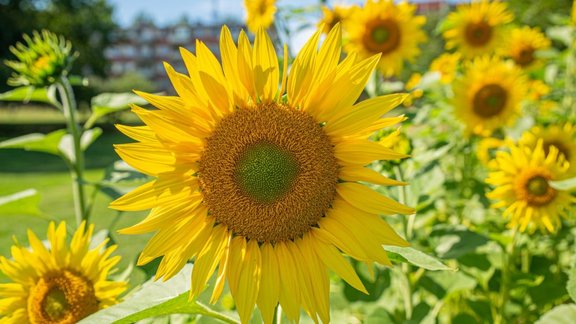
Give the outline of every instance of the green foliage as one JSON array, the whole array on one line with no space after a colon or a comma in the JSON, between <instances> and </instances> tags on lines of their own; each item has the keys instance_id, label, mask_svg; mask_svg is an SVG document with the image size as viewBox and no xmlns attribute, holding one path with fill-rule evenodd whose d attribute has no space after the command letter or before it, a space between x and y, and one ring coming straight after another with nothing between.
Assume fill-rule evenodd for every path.
<instances>
[{"instance_id":1,"label":"green foliage","mask_svg":"<svg viewBox=\"0 0 576 324\"><path fill-rule=\"evenodd\" d=\"M19 192L6 196L0 196L0 215L5 216L17 214L22 214L36 216L40 216L42 215L38 207L40 196L37 190L33 189L29 189Z\"/></svg>"}]
</instances>

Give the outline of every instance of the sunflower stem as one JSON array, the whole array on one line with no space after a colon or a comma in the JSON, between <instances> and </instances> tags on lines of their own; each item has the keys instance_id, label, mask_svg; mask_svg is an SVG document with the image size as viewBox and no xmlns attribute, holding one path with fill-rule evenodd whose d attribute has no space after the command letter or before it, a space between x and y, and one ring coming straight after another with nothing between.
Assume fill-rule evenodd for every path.
<instances>
[{"instance_id":1,"label":"sunflower stem","mask_svg":"<svg viewBox=\"0 0 576 324\"><path fill-rule=\"evenodd\" d=\"M410 278L411 266L407 263L403 263L401 268L402 292L403 295L406 320L411 320L413 309L412 292L413 294L412 284ZM411 241L413 234L413 228L415 220L415 214L413 214L408 216L408 218L402 217L404 227L405 237L407 241ZM399 202L402 204L406 204L407 194L406 186L399 186ZM398 181L403 181L403 173L401 167L395 164L394 169L397 182Z\"/></svg>"},{"instance_id":2,"label":"sunflower stem","mask_svg":"<svg viewBox=\"0 0 576 324\"><path fill-rule=\"evenodd\" d=\"M566 59L565 84L565 92L564 97L562 103L564 110L568 112L573 118L576 114L576 107L575 109L576 101L576 88L575 79L574 75L576 74L576 48L575 50L576 42L576 28L573 28L571 35L572 35L572 45L568 52Z\"/></svg>"},{"instance_id":3,"label":"sunflower stem","mask_svg":"<svg viewBox=\"0 0 576 324\"><path fill-rule=\"evenodd\" d=\"M502 272L500 292L500 296L497 314L499 315L495 319L495 323L501 323L506 322L505 315L505 307L508 302L510 294L510 287L511 269L513 265L512 261L514 256L515 251L517 234L517 230L515 228L512 232L512 237L510 241L503 252L502 257Z\"/></svg>"},{"instance_id":4,"label":"sunflower stem","mask_svg":"<svg viewBox=\"0 0 576 324\"><path fill-rule=\"evenodd\" d=\"M72 185L74 201L74 207L76 223L79 226L83 220L87 220L85 195L84 188L84 180L83 176L84 170L84 157L81 148L81 142L82 130L77 121L76 113L77 107L73 91L68 79L63 75L57 84L58 89L62 103L64 115L66 119L68 130L72 138L72 154L70 164L70 171L72 179Z\"/></svg>"}]
</instances>

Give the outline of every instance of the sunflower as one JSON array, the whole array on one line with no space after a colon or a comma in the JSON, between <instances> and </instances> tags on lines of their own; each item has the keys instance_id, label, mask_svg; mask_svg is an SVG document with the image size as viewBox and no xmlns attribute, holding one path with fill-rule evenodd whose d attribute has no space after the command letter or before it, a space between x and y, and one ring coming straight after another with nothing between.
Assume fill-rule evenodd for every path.
<instances>
[{"instance_id":1,"label":"sunflower","mask_svg":"<svg viewBox=\"0 0 576 324\"><path fill-rule=\"evenodd\" d=\"M519 142L521 144L530 147L535 147L538 140L542 138L543 144L543 148L546 154L550 151L550 147L554 145L559 152L569 163L570 167L566 172L569 177L576 176L576 145L575 136L576 130L572 124L567 123L562 126L558 125L552 125L545 127L534 126L529 132L524 132Z\"/></svg>"},{"instance_id":2,"label":"sunflower","mask_svg":"<svg viewBox=\"0 0 576 324\"><path fill-rule=\"evenodd\" d=\"M572 209L571 204L576 203L576 198L571 196L570 192L556 190L549 185L549 181L560 180L566 178L566 171L569 167L568 163L555 147L551 146L547 153L544 151L542 139L533 147L510 145L510 152L502 151L497 152L493 169L486 180L488 184L495 186L494 190L487 194L488 199L499 200L491 206L495 208L506 208L503 215L510 218L509 228L518 228L522 233L528 228L533 231L536 226L553 233L561 226L560 217L566 217L568 212Z\"/></svg>"},{"instance_id":3,"label":"sunflower","mask_svg":"<svg viewBox=\"0 0 576 324\"><path fill-rule=\"evenodd\" d=\"M341 23L347 19L359 6L343 6L335 5L333 10L326 6L322 6L321 8L323 16L321 20L318 23L318 27L323 29L324 33L328 34L333 27L338 23Z\"/></svg>"},{"instance_id":4,"label":"sunflower","mask_svg":"<svg viewBox=\"0 0 576 324\"><path fill-rule=\"evenodd\" d=\"M126 288L126 283L110 281L106 279L110 271L120 260L119 256L110 257L116 246L106 247L107 240L90 250L90 242L94 227L83 222L74 234L69 249L66 245L66 224L62 221L57 227L51 221L47 234L50 247L46 248L32 231L28 231L29 248L16 245L12 247L12 260L0 256L0 271L14 282L0 284L0 316L0 323L74 323L100 309L117 303L117 298Z\"/></svg>"},{"instance_id":5,"label":"sunflower","mask_svg":"<svg viewBox=\"0 0 576 324\"><path fill-rule=\"evenodd\" d=\"M136 169L157 178L113 202L110 207L126 211L152 209L148 217L140 223L120 231L126 235L157 231L141 253L138 264L144 264L162 256L155 278L171 278L190 259L195 257L190 294L194 298L205 288L208 278L218 269L211 302L218 300L227 281L242 322L248 322L256 303L266 323L271 323L276 306L279 302L289 320L298 321L301 307L314 319L329 320L329 283L327 269L331 269L355 288L367 292L341 251L370 265L375 261L387 265L391 264L381 244L403 246L407 245L378 214L411 214L415 211L374 191L358 181L384 185L405 185L401 182L386 178L364 166L375 160L389 160L407 157L367 139L372 132L403 120L404 116L384 118L380 117L403 101L404 94L396 94L369 99L354 105L378 62L378 54L361 61L353 53L341 61L341 32L338 24L317 50L321 30L315 33L294 60L289 76L284 62L280 91L278 59L269 37L261 28L252 47L245 33L241 32L236 46L227 27L223 26L220 41L221 64L204 44L198 40L195 55L182 48L181 52L189 75L177 73L168 64L165 68L179 96L167 97L137 92L159 109L148 110L133 106L133 110L147 125L134 127L120 126L120 131L140 142L116 145L118 154Z\"/></svg>"},{"instance_id":6,"label":"sunflower","mask_svg":"<svg viewBox=\"0 0 576 324\"><path fill-rule=\"evenodd\" d=\"M276 5L275 7L276 0L244 0L244 4L247 14L246 23L248 28L251 32L256 33L259 28L267 29L274 21L274 16L277 10Z\"/></svg>"},{"instance_id":7,"label":"sunflower","mask_svg":"<svg viewBox=\"0 0 576 324\"><path fill-rule=\"evenodd\" d=\"M440 73L440 81L445 84L451 84L455 77L461 57L460 53L444 53L438 57L431 62L429 70L433 72L436 72Z\"/></svg>"},{"instance_id":8,"label":"sunflower","mask_svg":"<svg viewBox=\"0 0 576 324\"><path fill-rule=\"evenodd\" d=\"M486 136L491 134L494 130L503 126L512 121L516 113L520 108L520 103L526 92L526 79L519 69L510 61L504 61L498 58L485 56L477 58L466 64L464 75L454 81L453 87L454 91L453 104L456 116L466 124L467 131L479 135Z\"/></svg>"},{"instance_id":9,"label":"sunflower","mask_svg":"<svg viewBox=\"0 0 576 324\"><path fill-rule=\"evenodd\" d=\"M452 49L457 48L460 53L466 58L474 57L479 55L492 54L496 52L507 43L505 25L513 20L513 14L508 11L506 4L498 1L491 2L486 0L482 0L473 2L469 4L462 4L458 6L457 10L449 14L445 22L446 29L443 33L446 43L446 49Z\"/></svg>"},{"instance_id":10,"label":"sunflower","mask_svg":"<svg viewBox=\"0 0 576 324\"><path fill-rule=\"evenodd\" d=\"M419 43L424 42L427 38L421 28L427 19L423 16L413 16L417 6L403 2L396 4L391 0L372 1L368 0L364 7L356 10L345 22L345 29L348 33L349 40L345 49L350 53L357 53L363 59L377 54L381 54L379 69L385 76L398 75L402 70L404 61L412 61L420 54Z\"/></svg>"},{"instance_id":11,"label":"sunflower","mask_svg":"<svg viewBox=\"0 0 576 324\"><path fill-rule=\"evenodd\" d=\"M550 48L551 44L550 40L537 28L532 28L525 26L520 28L516 28L511 31L509 40L507 42L507 56L512 58L516 64L523 68L529 69L538 66L538 61L534 54L538 51Z\"/></svg>"}]
</instances>

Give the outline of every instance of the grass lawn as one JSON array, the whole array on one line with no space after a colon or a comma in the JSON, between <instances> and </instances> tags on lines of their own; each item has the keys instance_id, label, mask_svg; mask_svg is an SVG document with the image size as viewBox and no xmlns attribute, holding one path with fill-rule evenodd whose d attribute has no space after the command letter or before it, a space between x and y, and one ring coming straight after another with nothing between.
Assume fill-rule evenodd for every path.
<instances>
[{"instance_id":1,"label":"grass lawn","mask_svg":"<svg viewBox=\"0 0 576 324\"><path fill-rule=\"evenodd\" d=\"M69 174L65 165L58 157L49 154L12 149L0 150L0 196L8 195L31 188L37 189L41 195L40 208L46 218L59 221L64 219L75 229L72 192ZM120 235L114 232L119 229L136 223L145 216L146 212L133 212L121 214L115 223L118 212L107 208L111 199L100 191L95 197L94 208L90 221L96 225L96 231L107 228L115 222L114 228L109 228L113 233L113 237L119 246L116 253L123 257L120 269L122 270L136 258L150 236L145 235L133 236ZM0 255L8 257L14 236L23 246L28 244L26 233L27 229L32 229L41 239L45 239L48 220L35 216L16 214L0 214ZM107 166L119 159L113 149L112 144L126 142L130 140L117 132L110 132L102 135L89 149L86 153L86 162L87 166L86 179L90 181L97 181L101 179ZM87 187L88 196L92 195L93 187Z\"/></svg>"}]
</instances>

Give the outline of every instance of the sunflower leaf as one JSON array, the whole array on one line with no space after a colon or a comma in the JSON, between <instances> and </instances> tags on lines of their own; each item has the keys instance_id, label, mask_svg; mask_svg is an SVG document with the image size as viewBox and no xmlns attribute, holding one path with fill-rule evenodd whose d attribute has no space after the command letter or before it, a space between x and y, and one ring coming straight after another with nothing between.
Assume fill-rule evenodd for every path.
<instances>
[{"instance_id":1,"label":"sunflower leaf","mask_svg":"<svg viewBox=\"0 0 576 324\"><path fill-rule=\"evenodd\" d=\"M62 129L51 132L48 134L34 133L21 136L0 142L0 149L5 148L12 148L23 149L29 151L43 152L56 155L61 155L61 151L59 149L59 145L62 139L66 134L66 130Z\"/></svg>"},{"instance_id":2,"label":"sunflower leaf","mask_svg":"<svg viewBox=\"0 0 576 324\"><path fill-rule=\"evenodd\" d=\"M31 101L34 102L41 102L45 103L54 104L55 97L54 96L55 88L51 87L47 87L37 88L33 86L23 86L10 91L6 92L0 94L0 101L11 101L24 102L26 103Z\"/></svg>"},{"instance_id":3,"label":"sunflower leaf","mask_svg":"<svg viewBox=\"0 0 576 324\"><path fill-rule=\"evenodd\" d=\"M383 248L390 254L395 254L398 256L390 255L391 259L412 264L419 267L432 271L445 270L455 271L456 269L450 267L441 262L440 260L434 257L417 250L410 247L386 246Z\"/></svg>"},{"instance_id":4,"label":"sunflower leaf","mask_svg":"<svg viewBox=\"0 0 576 324\"><path fill-rule=\"evenodd\" d=\"M0 215L17 215L23 214L35 216L40 216L41 213L38 207L40 199L40 195L36 189L28 189L10 195L4 196L0 196Z\"/></svg>"},{"instance_id":5,"label":"sunflower leaf","mask_svg":"<svg viewBox=\"0 0 576 324\"><path fill-rule=\"evenodd\" d=\"M136 94L130 93L102 93L92 98L91 105L92 113L85 125L85 128L89 128L99 119L106 115L124 110L129 108L131 104L144 105L148 103L148 102Z\"/></svg>"},{"instance_id":6,"label":"sunflower leaf","mask_svg":"<svg viewBox=\"0 0 576 324\"><path fill-rule=\"evenodd\" d=\"M170 279L164 282L160 281L156 282L151 279L147 282L143 284L139 290L128 295L123 302L99 311L80 321L81 324L98 323L131 323L148 318L173 314L192 314L206 316L216 318L227 323L237 323L237 321L214 311L194 300L190 301L188 298L189 294L187 290L190 286L190 273L192 270L192 264L187 264L180 272Z\"/></svg>"},{"instance_id":7,"label":"sunflower leaf","mask_svg":"<svg viewBox=\"0 0 576 324\"><path fill-rule=\"evenodd\" d=\"M537 324L553 323L560 324L568 324L573 322L576 317L576 304L564 304L566 305L561 305L554 308L546 313L542 316L540 318L536 323Z\"/></svg>"}]
</instances>

